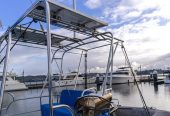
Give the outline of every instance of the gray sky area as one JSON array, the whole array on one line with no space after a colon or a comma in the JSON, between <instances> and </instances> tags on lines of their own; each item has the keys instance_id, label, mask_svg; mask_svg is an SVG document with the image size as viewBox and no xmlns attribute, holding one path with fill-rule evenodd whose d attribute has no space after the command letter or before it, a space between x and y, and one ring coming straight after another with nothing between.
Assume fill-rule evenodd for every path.
<instances>
[{"instance_id":1,"label":"gray sky area","mask_svg":"<svg viewBox=\"0 0 170 116\"><path fill-rule=\"evenodd\" d=\"M119 38L125 41L124 44L126 48L128 55L133 66L136 70L141 64L142 69L149 69L160 68L165 69L170 66L169 62L170 62L170 44L170 31L169 33L170 26L170 7L169 0L106 0L83 0L81 1L77 0L77 9L89 15L109 23L109 26L101 29L100 31L109 31L113 33L115 37ZM9 71L13 69L18 75L21 75L24 69L25 74L28 75L46 74L47 70L47 65L46 50L34 49L25 47L17 46L12 52L10 56L10 60ZM109 51L109 47L103 47L105 48L95 50L88 53L88 72L103 72L105 71L107 59ZM64 59L64 65L63 70L66 72L77 71L78 65L80 58L80 54L78 55L67 54ZM0 19L3 26L0 30L0 35L2 35L5 30L8 26L13 24L15 21L8 22L6 16L2 12L3 8L0 8ZM114 64L114 68L119 67L125 64L124 58L120 48L119 48L115 55ZM66 31L62 29L56 29L58 30L53 30L53 32L71 36L70 32ZM68 6L71 4L71 0L60 0L58 1ZM53 63L53 73L59 72L55 63ZM82 58L81 68L80 71L83 72L84 70L84 58ZM23 8L23 10L20 14L24 13L26 8ZM8 0L3 2L7 5ZM19 17L17 14L13 16ZM27 4L24 6L28 8ZM8 10L12 13L12 10ZM0 7L3 5L1 3ZM3 68L1 65L1 70Z\"/></svg>"}]
</instances>

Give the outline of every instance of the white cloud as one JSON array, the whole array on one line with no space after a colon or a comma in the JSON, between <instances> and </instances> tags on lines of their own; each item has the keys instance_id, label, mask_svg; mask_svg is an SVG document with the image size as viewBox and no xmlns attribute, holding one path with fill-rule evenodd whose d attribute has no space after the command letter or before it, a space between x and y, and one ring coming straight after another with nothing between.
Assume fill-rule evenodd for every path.
<instances>
[{"instance_id":1,"label":"white cloud","mask_svg":"<svg viewBox=\"0 0 170 116\"><path fill-rule=\"evenodd\" d=\"M101 0L87 0L85 4L85 5L91 9L94 9L100 7L102 4Z\"/></svg>"},{"instance_id":2,"label":"white cloud","mask_svg":"<svg viewBox=\"0 0 170 116\"><path fill-rule=\"evenodd\" d=\"M121 0L117 6L116 6L112 4L105 6L104 7L104 12L103 10L104 15L106 18L111 20L112 22L117 23L123 20L124 21L126 21L132 18L137 18L142 15L146 17L151 17L149 18L156 17L161 17L166 19L170 19L170 13L168 12L170 9L169 0L163 0L165 1L159 0L149 0L151 1L145 0Z\"/></svg>"},{"instance_id":3,"label":"white cloud","mask_svg":"<svg viewBox=\"0 0 170 116\"><path fill-rule=\"evenodd\" d=\"M106 70L106 68L98 67L93 67L95 68L91 68L90 71L90 72L95 73L104 73Z\"/></svg>"},{"instance_id":4,"label":"white cloud","mask_svg":"<svg viewBox=\"0 0 170 116\"><path fill-rule=\"evenodd\" d=\"M144 64L145 66L150 67L152 67L148 65L152 65L156 62L152 63L160 56L169 53L168 43L170 43L170 34L168 31L170 27L170 7L169 0L149 0L151 1L145 0L120 0L122 1L118 4L114 8L112 4L104 7L103 14L104 16L107 21L111 22L110 26L111 27L106 30L113 32L116 37L121 37L119 38L125 40L125 47L126 47L131 60L131 61L136 62L140 64ZM116 26L119 28L114 28ZM159 66L161 67L160 63Z\"/></svg>"},{"instance_id":5,"label":"white cloud","mask_svg":"<svg viewBox=\"0 0 170 116\"><path fill-rule=\"evenodd\" d=\"M0 31L0 37L4 32L5 31Z\"/></svg>"},{"instance_id":6,"label":"white cloud","mask_svg":"<svg viewBox=\"0 0 170 116\"><path fill-rule=\"evenodd\" d=\"M140 16L141 12L139 11L135 11L135 10L131 12L130 12L126 15L125 15L124 19L132 18Z\"/></svg>"},{"instance_id":7,"label":"white cloud","mask_svg":"<svg viewBox=\"0 0 170 116\"><path fill-rule=\"evenodd\" d=\"M128 54L132 63L136 68L139 64L145 67L152 67L149 65L155 65L154 61L160 62L157 60L159 56L169 53L170 34L168 30L170 29L170 7L169 0L122 0L117 3L113 0L87 0L85 3L86 6L91 9L100 8L104 9L102 14L106 21L111 22L110 27L105 30L113 32L115 36L121 39L125 40L125 45ZM41 72L46 73L46 66L47 62L46 57L46 51L40 52L37 50L30 51L28 48L24 49L16 49L17 53L15 57L11 59L11 64L13 64L12 68L18 72L20 72L24 69L27 74L41 74ZM88 55L88 66L91 72L105 72L108 54L108 48L103 48L99 51L89 52ZM79 58L80 56L77 57L69 55L65 57L64 71L71 69L73 71L77 69ZM124 63L124 59L120 50L120 48L116 53L114 61L114 66L118 67ZM72 38L73 33L62 29L59 30L57 29L52 31ZM84 65L82 60L82 65L81 70L83 73L83 67ZM157 65L158 68L163 63L162 62ZM54 68L55 72L57 70L55 64ZM117 28L113 27L117 25ZM0 34L4 33L0 31ZM17 66L17 69L13 68ZM99 45L98 43L94 45ZM24 52L27 51L27 53ZM38 58L35 57L38 56Z\"/></svg>"}]
</instances>

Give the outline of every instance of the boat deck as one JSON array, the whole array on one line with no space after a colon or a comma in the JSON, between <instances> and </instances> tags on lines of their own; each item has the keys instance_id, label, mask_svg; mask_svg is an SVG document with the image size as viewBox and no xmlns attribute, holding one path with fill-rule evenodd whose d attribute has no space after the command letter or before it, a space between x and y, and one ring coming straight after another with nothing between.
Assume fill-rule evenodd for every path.
<instances>
[{"instance_id":1,"label":"boat deck","mask_svg":"<svg viewBox=\"0 0 170 116\"><path fill-rule=\"evenodd\" d=\"M143 108L133 107L121 107L115 112L116 116L148 116ZM151 116L170 116L170 112L169 111L165 111L154 109L149 108L151 109L149 109L150 115Z\"/></svg>"}]
</instances>

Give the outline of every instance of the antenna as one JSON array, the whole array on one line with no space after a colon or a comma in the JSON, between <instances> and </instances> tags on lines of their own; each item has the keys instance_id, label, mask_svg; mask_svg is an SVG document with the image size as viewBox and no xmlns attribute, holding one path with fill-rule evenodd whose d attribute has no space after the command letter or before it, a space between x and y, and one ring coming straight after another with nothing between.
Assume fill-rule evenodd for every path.
<instances>
[{"instance_id":1,"label":"antenna","mask_svg":"<svg viewBox=\"0 0 170 116\"><path fill-rule=\"evenodd\" d=\"M73 0L73 9L76 10L76 0Z\"/></svg>"},{"instance_id":2,"label":"antenna","mask_svg":"<svg viewBox=\"0 0 170 116\"><path fill-rule=\"evenodd\" d=\"M76 0L73 0L73 9L76 10ZM76 38L76 32L74 30L73 34L73 38Z\"/></svg>"},{"instance_id":3,"label":"antenna","mask_svg":"<svg viewBox=\"0 0 170 116\"><path fill-rule=\"evenodd\" d=\"M0 19L0 28L4 29L3 28L2 21Z\"/></svg>"}]
</instances>

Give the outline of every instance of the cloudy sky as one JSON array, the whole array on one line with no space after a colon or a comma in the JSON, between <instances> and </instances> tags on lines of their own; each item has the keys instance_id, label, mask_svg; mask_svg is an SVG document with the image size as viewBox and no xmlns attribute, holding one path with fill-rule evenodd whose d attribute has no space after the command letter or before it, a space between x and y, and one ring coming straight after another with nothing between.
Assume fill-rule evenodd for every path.
<instances>
[{"instance_id":1,"label":"cloudy sky","mask_svg":"<svg viewBox=\"0 0 170 116\"><path fill-rule=\"evenodd\" d=\"M125 41L125 46L130 59L134 67L139 67L137 66L142 65L143 69L156 68L162 68L164 69L170 66L170 37L170 31L169 33L170 25L170 7L169 0L77 0L77 10L78 10L90 16L95 17L108 23L110 25L102 29L103 30L113 32L114 36L119 38ZM16 47L12 53L10 63L9 70L13 70L20 75L24 69L26 74L46 74L46 51L44 50L35 49L20 47ZM2 34L8 26L12 25L24 12L35 0L1 0L0 9L0 19L4 27L0 29L0 34ZM97 50L89 53L88 64L90 72L104 71L105 70L108 53L108 48L103 48L101 51ZM65 63L64 68L65 72L77 70L78 62L80 55L67 55L65 58L66 63ZM115 58L115 66L117 67L124 64L124 63L121 53L119 49ZM72 0L57 0L60 2L68 6L68 7L72 7ZM57 70L55 65L53 65L53 71L56 72ZM77 63L72 63L75 61ZM83 68L83 62L82 65Z\"/></svg>"}]
</instances>

